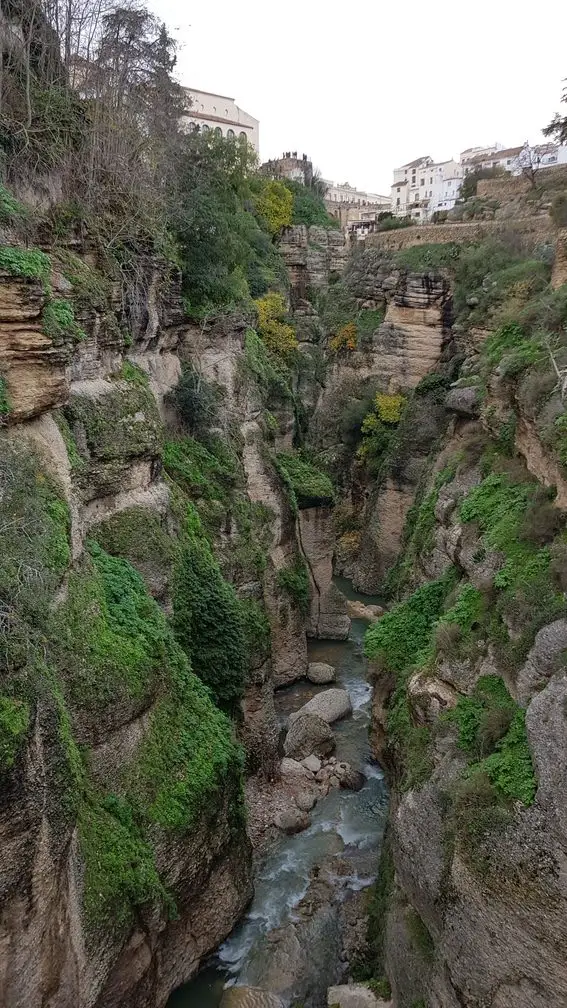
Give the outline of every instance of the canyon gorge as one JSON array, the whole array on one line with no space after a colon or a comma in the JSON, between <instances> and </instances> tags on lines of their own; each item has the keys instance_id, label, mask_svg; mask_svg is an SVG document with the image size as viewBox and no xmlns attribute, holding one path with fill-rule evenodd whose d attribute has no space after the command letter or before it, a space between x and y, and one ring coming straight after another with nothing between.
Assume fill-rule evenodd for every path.
<instances>
[{"instance_id":1,"label":"canyon gorge","mask_svg":"<svg viewBox=\"0 0 567 1008\"><path fill-rule=\"evenodd\" d=\"M9 16L31 34L37 118L53 115L51 147L13 130L0 193L0 1003L5 1008L320 1008L562 1008L567 999L564 798L567 763L567 343L566 200L567 172L549 168L496 201L485 179L476 222L401 228L350 241L328 216L321 196L261 175L240 142L178 135L174 116L151 154L139 155L140 117L156 128L175 91L162 62L133 118L97 120L98 91L73 97L48 17L30 26L17 3ZM22 55L15 42L3 71L17 119Z\"/></svg>"}]
</instances>

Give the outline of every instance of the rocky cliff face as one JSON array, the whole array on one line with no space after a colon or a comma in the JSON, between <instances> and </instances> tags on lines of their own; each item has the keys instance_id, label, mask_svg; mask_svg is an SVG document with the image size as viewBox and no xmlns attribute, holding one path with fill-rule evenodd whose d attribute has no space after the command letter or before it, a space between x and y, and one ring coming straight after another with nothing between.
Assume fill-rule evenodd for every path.
<instances>
[{"instance_id":1,"label":"rocky cliff face","mask_svg":"<svg viewBox=\"0 0 567 1008\"><path fill-rule=\"evenodd\" d=\"M260 344L247 343L250 319L232 315L194 327L183 315L177 271L150 254L139 260L136 289L125 288L86 242L28 258L24 249L0 276L0 396L3 454L0 486L9 524L1 529L4 564L0 580L11 601L0 606L0 632L7 647L0 698L2 799L0 830L7 855L2 882L0 1001L11 1008L47 1004L61 1006L163 1005L173 988L190 977L236 923L251 895L251 859L241 806L240 759L230 724L202 691L163 616L184 631L180 618L194 570L219 587L222 605L231 582L246 615L246 680L236 724L249 771L268 777L277 772L278 732L273 690L306 674L306 634L345 638L350 624L343 601L331 584L334 538L329 505L299 511L276 463L277 450L292 456L293 392L268 388ZM343 236L296 228L309 284L324 284L345 258ZM218 402L204 442L189 433L172 393L187 372ZM38 553L10 537L11 522L36 536ZM42 608L44 642L36 638L37 615L29 608L35 590ZM296 572L304 570L309 613L294 589ZM213 663L221 661L232 631L227 623ZM213 611L204 643L215 648ZM279 430L267 430L267 415Z\"/></svg>"},{"instance_id":2,"label":"rocky cliff face","mask_svg":"<svg viewBox=\"0 0 567 1008\"><path fill-rule=\"evenodd\" d=\"M205 803L190 827L174 831L156 810L149 840L142 840L126 797L137 791L141 804L151 797L128 774L142 774L166 707L182 684L164 670L176 651L165 634L160 674L150 683L123 688L111 677L103 688L104 665L134 669L136 651L128 652L134 607L122 629L122 655L103 652L120 604L142 606L160 635L165 629L141 583L125 585L102 601L86 545L109 528L138 529L117 551L132 554L151 594L168 607L172 573L165 556L153 558L148 535L162 535L165 550L174 522L171 491L162 474L163 400L179 377L180 308L176 280L159 262L152 263L139 326L119 312L110 290L103 305L76 312L83 328L79 343L46 324L48 306L72 287L54 267L48 285L30 277L3 273L0 298L0 366L10 425L3 435L2 495L4 512L31 541L31 557L3 530L3 580L2 758L3 792L0 825L3 850L0 1001L6 1005L164 1005L172 987L191 974L228 932L251 896L249 849L242 822L238 779L228 761L223 772L222 796ZM61 631L76 651L68 667L48 637L38 652L24 593L29 589L61 613ZM205 703L200 716L212 733L217 715L198 691L186 703ZM85 649L72 642L71 611L76 605ZM58 519L63 521L57 554L49 544ZM128 859L142 867L137 881L128 875ZM19 576L20 587L9 604L5 592ZM230 728L217 725L231 752ZM136 647L149 650L141 629ZM107 904L103 887L117 890ZM132 343L127 361L124 342Z\"/></svg>"},{"instance_id":3,"label":"rocky cliff face","mask_svg":"<svg viewBox=\"0 0 567 1008\"><path fill-rule=\"evenodd\" d=\"M555 367L564 352L562 339L555 343L555 365L546 352L519 361L535 329L499 329L481 312L484 340L465 323L457 356L461 375L444 399L450 423L424 463L416 502L407 514L393 583L398 601L367 635L367 651L375 663L373 738L376 753L389 769L392 789L389 835L382 860L371 933L374 976L388 976L395 1005L460 1008L562 1005L565 967L555 936L561 935L567 894L561 877L566 852L559 812L564 784L563 733L564 648L567 637L564 570L564 469L556 432L563 427L565 412ZM535 313L539 298L565 297L544 284L528 309ZM383 513L396 538L401 525L395 506ZM476 302L471 297L472 324L477 325Z\"/></svg>"}]
</instances>

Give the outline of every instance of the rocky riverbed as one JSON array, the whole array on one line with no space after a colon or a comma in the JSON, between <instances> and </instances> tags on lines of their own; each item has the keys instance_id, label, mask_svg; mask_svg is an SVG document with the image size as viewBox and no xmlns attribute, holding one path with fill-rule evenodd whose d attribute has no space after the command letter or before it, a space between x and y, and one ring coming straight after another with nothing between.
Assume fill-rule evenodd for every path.
<instances>
[{"instance_id":1,"label":"rocky riverbed","mask_svg":"<svg viewBox=\"0 0 567 1008\"><path fill-rule=\"evenodd\" d=\"M349 960L353 960L365 941L367 897L375 875L387 808L387 795L381 769L371 760L368 741L371 692L361 645L368 622L354 619L348 642L311 642L309 649L314 682L307 678L276 693L276 708L282 732L282 750L291 748L290 733L300 725L309 730L318 721L327 729L327 744L307 731L305 747L293 748L294 756L282 755L279 780L250 779L247 786L249 830L256 854L255 896L246 916L218 952L210 968L172 996L169 1008L269 1008L300 1003L307 1008L320 1008L327 1004L327 987L347 981Z\"/></svg>"}]
</instances>

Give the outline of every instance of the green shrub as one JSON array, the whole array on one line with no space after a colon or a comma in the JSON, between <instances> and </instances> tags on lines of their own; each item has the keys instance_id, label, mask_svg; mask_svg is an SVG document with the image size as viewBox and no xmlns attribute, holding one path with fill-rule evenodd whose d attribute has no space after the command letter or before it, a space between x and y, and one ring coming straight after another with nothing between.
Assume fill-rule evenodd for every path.
<instances>
[{"instance_id":1,"label":"green shrub","mask_svg":"<svg viewBox=\"0 0 567 1008\"><path fill-rule=\"evenodd\" d=\"M6 380L0 375L0 425L2 422L3 418L7 416L10 412L10 407L7 392Z\"/></svg>"},{"instance_id":2,"label":"green shrub","mask_svg":"<svg viewBox=\"0 0 567 1008\"><path fill-rule=\"evenodd\" d=\"M474 630L481 625L486 607L486 601L481 592L472 585L467 583L462 586L454 603L443 615L437 623L437 627L455 626L459 628L461 641L470 640Z\"/></svg>"},{"instance_id":3,"label":"green shrub","mask_svg":"<svg viewBox=\"0 0 567 1008\"><path fill-rule=\"evenodd\" d=\"M177 639L190 659L194 671L210 689L218 705L227 710L234 710L242 695L247 669L245 636L241 609L233 587L225 581L202 528L198 515L193 506L189 504L180 545L180 551L174 574L173 609L173 626Z\"/></svg>"},{"instance_id":4,"label":"green shrub","mask_svg":"<svg viewBox=\"0 0 567 1008\"><path fill-rule=\"evenodd\" d=\"M457 723L459 731L459 746L474 758L466 772L467 778L480 774L486 776L499 795L508 800L519 800L529 806L535 797L536 783L525 727L525 712L514 702L501 678L494 676L484 676L479 679L471 696L460 697L456 707L447 717Z\"/></svg>"},{"instance_id":5,"label":"green shrub","mask_svg":"<svg viewBox=\"0 0 567 1008\"><path fill-rule=\"evenodd\" d=\"M454 267L461 252L461 246L454 243L432 244L418 245L395 253L394 259L395 265L416 272L424 272Z\"/></svg>"},{"instance_id":6,"label":"green shrub","mask_svg":"<svg viewBox=\"0 0 567 1008\"><path fill-rule=\"evenodd\" d=\"M52 648L57 657L57 666L66 681L69 696L75 706L95 709L122 697L142 697L150 694L166 673L167 644L170 634L160 609L149 595L140 576L128 562L118 557L111 557L93 540L87 545L91 561L70 574L66 601L54 614L52 624Z\"/></svg>"},{"instance_id":7,"label":"green shrub","mask_svg":"<svg viewBox=\"0 0 567 1008\"><path fill-rule=\"evenodd\" d=\"M254 379L264 402L285 401L293 398L291 387L291 372L284 362L269 351L267 346L254 330L250 329L246 331L243 361L243 368L246 374Z\"/></svg>"},{"instance_id":8,"label":"green shrub","mask_svg":"<svg viewBox=\"0 0 567 1008\"><path fill-rule=\"evenodd\" d=\"M236 811L241 802L240 785L244 755L235 741L230 720L214 706L204 685L190 670L185 655L178 654L175 662L169 692L159 703L152 715L148 733L137 759L129 769L126 780L133 799L143 802L148 820L166 829L185 831L200 819L216 815L219 805L219 793L224 790L226 803Z\"/></svg>"},{"instance_id":9,"label":"green shrub","mask_svg":"<svg viewBox=\"0 0 567 1008\"><path fill-rule=\"evenodd\" d=\"M210 439L207 446L192 438L187 437L166 442L163 453L163 460L166 471L193 499L201 497L207 500L217 500L227 504L238 479L237 460L232 450L219 439Z\"/></svg>"},{"instance_id":10,"label":"green shrub","mask_svg":"<svg viewBox=\"0 0 567 1008\"><path fill-rule=\"evenodd\" d=\"M88 917L94 924L106 920L119 927L124 927L131 923L134 908L149 903L167 900L167 894L158 874L153 850L136 824L130 805L115 796L108 796L100 802L84 803L79 814L78 825L81 852L85 861L85 910Z\"/></svg>"},{"instance_id":11,"label":"green shrub","mask_svg":"<svg viewBox=\"0 0 567 1008\"><path fill-rule=\"evenodd\" d=\"M441 614L443 603L454 582L454 572L451 570L441 578L429 582L416 590L406 601L400 602L366 632L365 641L365 653L369 659L383 658L392 670L400 672L413 665L420 665L428 654L433 625Z\"/></svg>"},{"instance_id":12,"label":"green shrub","mask_svg":"<svg viewBox=\"0 0 567 1008\"><path fill-rule=\"evenodd\" d=\"M299 508L304 508L330 505L334 502L335 496L334 488L329 476L324 473L299 452L289 453L276 454L276 466L290 489L294 500Z\"/></svg>"},{"instance_id":13,"label":"green shrub","mask_svg":"<svg viewBox=\"0 0 567 1008\"><path fill-rule=\"evenodd\" d=\"M558 227L563 228L567 227L567 193L562 192L555 195L552 201L550 213L553 221Z\"/></svg>"},{"instance_id":14,"label":"green shrub","mask_svg":"<svg viewBox=\"0 0 567 1008\"><path fill-rule=\"evenodd\" d=\"M68 339L78 342L86 338L86 334L76 321L72 304L67 299L50 299L43 310L42 325L44 333L56 344L60 343Z\"/></svg>"},{"instance_id":15,"label":"green shrub","mask_svg":"<svg viewBox=\"0 0 567 1008\"><path fill-rule=\"evenodd\" d=\"M246 650L248 655L265 654L269 652L271 635L269 621L265 609L255 599L244 599L240 602L244 632L246 640Z\"/></svg>"},{"instance_id":16,"label":"green shrub","mask_svg":"<svg viewBox=\"0 0 567 1008\"><path fill-rule=\"evenodd\" d=\"M503 473L492 472L480 484L473 488L462 503L460 509L461 520L465 522L477 522L482 535L482 543L488 549L501 552L505 559L504 565L497 574L494 582L496 587L505 588L521 580L530 579L546 560L543 556L539 557L533 545L520 539L520 529L529 505L535 494L537 486L534 482L514 483Z\"/></svg>"},{"instance_id":17,"label":"green shrub","mask_svg":"<svg viewBox=\"0 0 567 1008\"><path fill-rule=\"evenodd\" d=\"M28 217L29 212L25 206L21 203L0 183L0 224L13 224L24 220Z\"/></svg>"},{"instance_id":18,"label":"green shrub","mask_svg":"<svg viewBox=\"0 0 567 1008\"><path fill-rule=\"evenodd\" d=\"M208 381L192 367L185 366L179 383L170 395L170 400L176 407L183 422L190 434L197 436L205 434L217 422L221 398L221 390Z\"/></svg>"},{"instance_id":19,"label":"green shrub","mask_svg":"<svg viewBox=\"0 0 567 1008\"><path fill-rule=\"evenodd\" d=\"M378 225L377 230L382 232L394 230L415 225L415 221L409 215L403 218L391 216L383 219Z\"/></svg>"},{"instance_id":20,"label":"green shrub","mask_svg":"<svg viewBox=\"0 0 567 1008\"><path fill-rule=\"evenodd\" d=\"M293 210L292 221L294 225L316 226L328 229L335 229L340 226L338 221L328 213L322 196L311 188L293 180L285 180L284 184L291 192L293 196Z\"/></svg>"},{"instance_id":21,"label":"green shrub","mask_svg":"<svg viewBox=\"0 0 567 1008\"><path fill-rule=\"evenodd\" d=\"M48 283L51 270L51 261L49 256L40 250L2 246L0 250L0 269L14 275L42 281L45 287Z\"/></svg>"},{"instance_id":22,"label":"green shrub","mask_svg":"<svg viewBox=\"0 0 567 1008\"><path fill-rule=\"evenodd\" d=\"M30 721L30 709L28 703L10 696L0 695L0 777L6 773L13 765L21 748L27 733Z\"/></svg>"},{"instance_id":23,"label":"green shrub","mask_svg":"<svg viewBox=\"0 0 567 1008\"><path fill-rule=\"evenodd\" d=\"M413 943L424 960L428 963L432 962L435 952L434 943L430 933L424 922L416 910L410 907L406 912L406 926Z\"/></svg>"},{"instance_id":24,"label":"green shrub","mask_svg":"<svg viewBox=\"0 0 567 1008\"><path fill-rule=\"evenodd\" d=\"M310 589L308 572L305 563L299 559L293 566L281 568L278 572L277 577L277 583L279 587L287 593L303 612L307 611L309 605Z\"/></svg>"}]
</instances>

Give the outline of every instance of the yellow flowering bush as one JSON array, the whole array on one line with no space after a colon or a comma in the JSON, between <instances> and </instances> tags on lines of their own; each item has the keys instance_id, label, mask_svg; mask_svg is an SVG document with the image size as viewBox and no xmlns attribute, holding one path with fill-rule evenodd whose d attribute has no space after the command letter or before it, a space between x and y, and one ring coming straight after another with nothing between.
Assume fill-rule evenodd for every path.
<instances>
[{"instance_id":1,"label":"yellow flowering bush","mask_svg":"<svg viewBox=\"0 0 567 1008\"><path fill-rule=\"evenodd\" d=\"M283 296L276 292L270 292L254 302L257 313L257 325L258 333L265 344L271 352L282 358L289 358L297 348L297 340L293 327L283 321L286 313L286 306Z\"/></svg>"},{"instance_id":2,"label":"yellow flowering bush","mask_svg":"<svg viewBox=\"0 0 567 1008\"><path fill-rule=\"evenodd\" d=\"M355 322L350 322L343 325L331 339L329 344L330 350L334 353L338 353L344 350L351 352L356 349L357 341L357 328Z\"/></svg>"}]
</instances>

